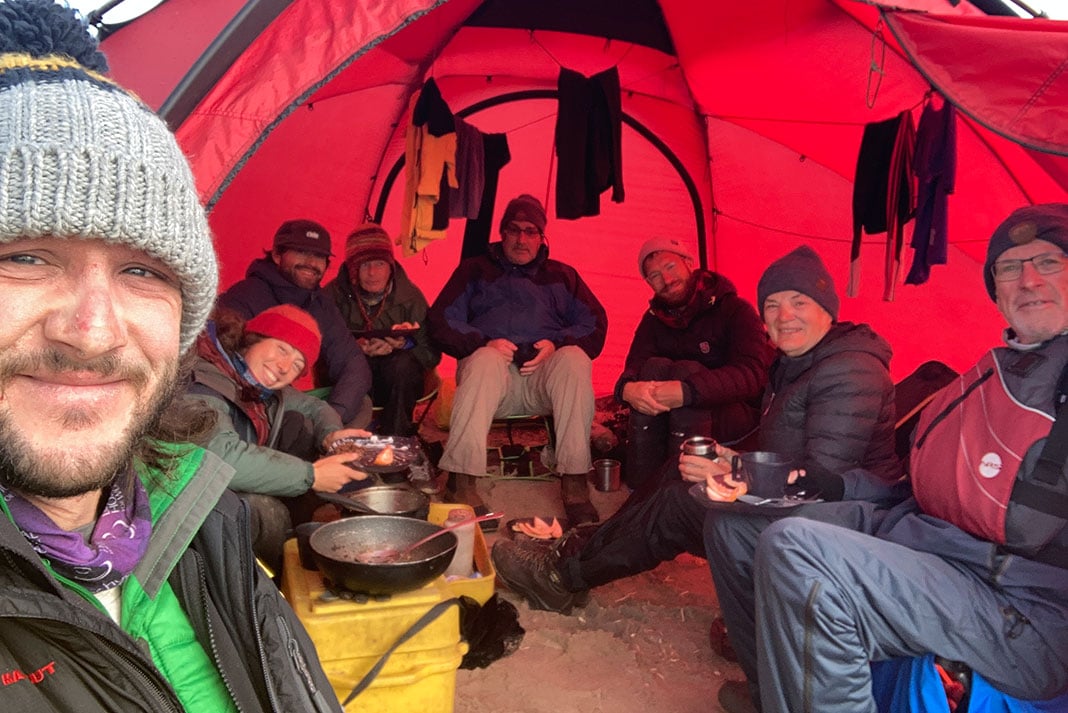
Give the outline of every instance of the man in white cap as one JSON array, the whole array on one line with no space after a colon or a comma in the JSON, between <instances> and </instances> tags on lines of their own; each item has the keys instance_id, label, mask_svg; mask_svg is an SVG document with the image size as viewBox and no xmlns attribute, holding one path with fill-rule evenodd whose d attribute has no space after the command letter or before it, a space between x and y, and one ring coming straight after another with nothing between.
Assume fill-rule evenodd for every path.
<instances>
[{"instance_id":1,"label":"man in white cap","mask_svg":"<svg viewBox=\"0 0 1068 713\"><path fill-rule=\"evenodd\" d=\"M655 237L643 243L638 256L639 271L654 293L636 331L614 391L618 402L630 404L624 479L631 488L649 490L659 487L658 476L672 471L660 468L668 459L673 461L683 440L692 435L710 436L723 444L734 444L755 431L759 421L761 397L775 353L754 306L739 296L733 284L723 275L694 267L691 252L677 239Z\"/></svg>"}]
</instances>

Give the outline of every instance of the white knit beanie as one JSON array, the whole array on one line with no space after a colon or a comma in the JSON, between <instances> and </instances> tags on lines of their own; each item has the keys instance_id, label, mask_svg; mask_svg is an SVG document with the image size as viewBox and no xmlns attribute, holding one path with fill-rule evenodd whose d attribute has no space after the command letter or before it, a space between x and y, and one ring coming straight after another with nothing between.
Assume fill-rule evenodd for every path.
<instances>
[{"instance_id":1,"label":"white knit beanie","mask_svg":"<svg viewBox=\"0 0 1068 713\"><path fill-rule=\"evenodd\" d=\"M0 4L0 242L36 237L99 239L139 249L167 264L178 276L182 291L181 352L192 346L212 307L218 284L218 268L207 221L187 162L170 130L146 105L105 76L107 62L73 11L45 0L7 0Z\"/></svg>"}]
</instances>

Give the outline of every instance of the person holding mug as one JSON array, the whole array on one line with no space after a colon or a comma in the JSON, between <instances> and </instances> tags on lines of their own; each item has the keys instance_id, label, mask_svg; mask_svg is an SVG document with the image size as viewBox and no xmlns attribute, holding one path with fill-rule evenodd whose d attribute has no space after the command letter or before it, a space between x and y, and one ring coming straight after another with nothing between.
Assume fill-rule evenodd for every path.
<instances>
[{"instance_id":1,"label":"person holding mug","mask_svg":"<svg viewBox=\"0 0 1068 713\"><path fill-rule=\"evenodd\" d=\"M794 462L793 481L803 474L808 491L827 501L854 497L849 471L862 468L888 484L900 478L902 466L895 452L894 386L888 371L892 348L867 325L839 320L839 298L830 274L814 250L803 245L772 263L758 281L758 305L771 340L780 353L771 367L757 439L759 449L780 454ZM693 483L704 483L710 499L736 497L739 480L729 478L733 452L719 445L716 458L684 453L670 459L661 467L677 469L681 477L642 502L628 504L590 534L591 528L571 530L550 548L532 549L526 544L501 539L491 553L499 577L529 601L531 607L568 613L590 588L648 570L684 552L705 556L702 530L706 509L689 494Z\"/></svg>"}]
</instances>

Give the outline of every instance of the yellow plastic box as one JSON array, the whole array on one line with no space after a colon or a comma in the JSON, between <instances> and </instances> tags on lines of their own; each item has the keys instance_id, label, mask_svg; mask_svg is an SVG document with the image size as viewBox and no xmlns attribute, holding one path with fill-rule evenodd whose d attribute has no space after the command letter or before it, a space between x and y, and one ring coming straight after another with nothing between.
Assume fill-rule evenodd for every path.
<instances>
[{"instance_id":1,"label":"yellow plastic box","mask_svg":"<svg viewBox=\"0 0 1068 713\"><path fill-rule=\"evenodd\" d=\"M433 583L440 588L444 597L454 597L467 596L483 604L492 597L495 590L495 582L496 572L491 560L486 540L480 528L476 525L474 536L474 568L482 576L468 579L452 579L448 582L444 576L439 578ZM452 509L466 509L474 516L473 508L465 504L431 503L427 521L440 525L444 523Z\"/></svg>"},{"instance_id":2,"label":"yellow plastic box","mask_svg":"<svg viewBox=\"0 0 1068 713\"><path fill-rule=\"evenodd\" d=\"M295 539L286 543L282 590L313 641L324 670L340 700L344 701L353 688L397 639L430 608L445 598L443 586L433 583L415 591L395 594L387 600L362 603L345 600L323 601L324 586L319 572L306 570L300 565ZM346 711L406 713L453 713L456 672L468 647L460 638L458 608L452 607L396 650L371 684L346 707Z\"/></svg>"}]
</instances>

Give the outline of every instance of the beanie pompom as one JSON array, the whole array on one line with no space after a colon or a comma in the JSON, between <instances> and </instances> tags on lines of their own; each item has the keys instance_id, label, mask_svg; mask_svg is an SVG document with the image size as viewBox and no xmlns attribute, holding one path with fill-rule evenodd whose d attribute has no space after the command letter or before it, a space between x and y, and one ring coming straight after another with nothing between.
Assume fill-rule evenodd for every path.
<instances>
[{"instance_id":1,"label":"beanie pompom","mask_svg":"<svg viewBox=\"0 0 1068 713\"><path fill-rule=\"evenodd\" d=\"M51 55L63 55L72 59L85 68L105 74L108 70L106 58L99 50L97 40L91 36L75 11L51 1L31 0L7 0L0 4L0 53L25 53L37 59Z\"/></svg>"}]
</instances>

